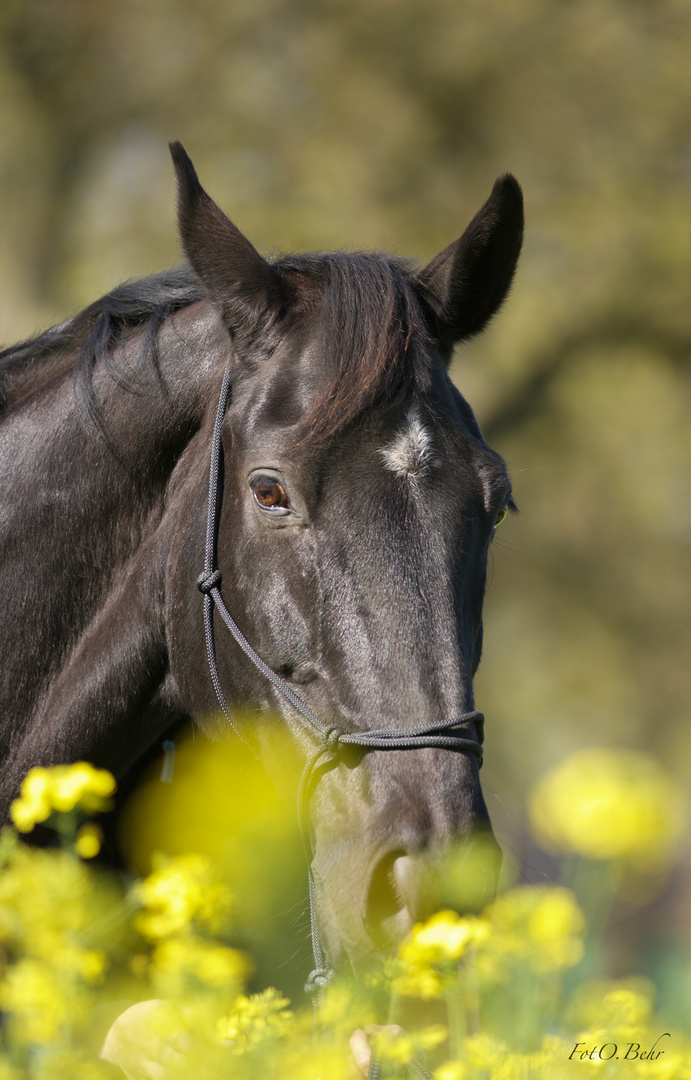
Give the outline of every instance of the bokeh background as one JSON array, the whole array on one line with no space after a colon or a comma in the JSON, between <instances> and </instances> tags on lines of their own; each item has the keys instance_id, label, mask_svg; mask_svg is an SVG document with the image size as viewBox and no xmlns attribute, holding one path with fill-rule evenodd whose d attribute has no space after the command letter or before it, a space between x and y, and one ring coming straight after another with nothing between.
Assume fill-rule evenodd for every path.
<instances>
[{"instance_id":1,"label":"bokeh background","mask_svg":"<svg viewBox=\"0 0 691 1080\"><path fill-rule=\"evenodd\" d=\"M487 715L486 791L492 819L520 878L550 872L525 838L524 798L534 779L566 754L585 745L619 745L649 750L687 783L691 772L689 625L691 505L690 358L691 334L691 5L675 0L209 0L2 0L0 20L0 323L5 344L68 316L115 284L179 262L168 139L183 140L208 190L264 253L331 247L381 249L428 260L461 232L501 172L512 170L524 187L528 231L518 276L506 308L481 338L457 351L454 378L475 409L488 440L509 462L521 515L503 524L493 548L484 662L477 680L477 702ZM691 949L691 894L688 856L664 896L642 914L629 914L629 934L665 935Z\"/></svg>"}]
</instances>

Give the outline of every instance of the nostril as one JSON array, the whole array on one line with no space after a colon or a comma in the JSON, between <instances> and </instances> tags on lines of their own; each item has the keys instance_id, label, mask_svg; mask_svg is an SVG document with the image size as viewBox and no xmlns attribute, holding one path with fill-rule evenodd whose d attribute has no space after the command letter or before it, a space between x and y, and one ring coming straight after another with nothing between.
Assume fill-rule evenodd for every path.
<instances>
[{"instance_id":1,"label":"nostril","mask_svg":"<svg viewBox=\"0 0 691 1080\"><path fill-rule=\"evenodd\" d=\"M437 854L422 851L408 852L403 849L394 850L379 859L370 877L365 915L365 930L377 948L389 948L397 944L412 928L415 923L424 920L442 907L465 913L482 911L495 894L501 851L490 833L476 838L474 842Z\"/></svg>"},{"instance_id":2,"label":"nostril","mask_svg":"<svg viewBox=\"0 0 691 1080\"><path fill-rule=\"evenodd\" d=\"M404 852L400 852L395 859L393 866L393 874L396 889L409 913L412 921L425 917L428 913L423 902L423 892L420 872L422 868L421 859L412 857Z\"/></svg>"},{"instance_id":3,"label":"nostril","mask_svg":"<svg viewBox=\"0 0 691 1080\"><path fill-rule=\"evenodd\" d=\"M399 886L399 864L407 860L406 851L397 850L387 854L377 863L372 874L368 893L365 920L367 932L374 942L379 945L389 944L399 936L400 931L397 924L405 921L408 925L403 930L404 934L409 927L410 919L407 911L404 896Z\"/></svg>"}]
</instances>

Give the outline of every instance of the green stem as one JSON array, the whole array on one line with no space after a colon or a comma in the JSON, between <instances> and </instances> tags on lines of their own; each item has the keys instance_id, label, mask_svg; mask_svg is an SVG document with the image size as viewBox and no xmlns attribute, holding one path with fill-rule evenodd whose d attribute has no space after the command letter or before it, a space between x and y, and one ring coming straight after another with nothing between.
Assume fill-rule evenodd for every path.
<instances>
[{"instance_id":1,"label":"green stem","mask_svg":"<svg viewBox=\"0 0 691 1080\"><path fill-rule=\"evenodd\" d=\"M77 811L73 810L56 814L54 818L56 830L60 839L61 848L65 851L73 852L76 840L77 826Z\"/></svg>"},{"instance_id":2,"label":"green stem","mask_svg":"<svg viewBox=\"0 0 691 1080\"><path fill-rule=\"evenodd\" d=\"M141 903L130 895L115 903L112 908L85 926L83 933L85 941L98 942L118 929L127 922L141 907Z\"/></svg>"},{"instance_id":3,"label":"green stem","mask_svg":"<svg viewBox=\"0 0 691 1080\"><path fill-rule=\"evenodd\" d=\"M464 959L461 971L461 990L463 997L465 1015L466 1033L470 1035L479 1033L480 1027L479 1013L480 1003L476 964L476 951L474 946L470 946Z\"/></svg>"},{"instance_id":4,"label":"green stem","mask_svg":"<svg viewBox=\"0 0 691 1080\"><path fill-rule=\"evenodd\" d=\"M576 857L572 864L572 888L578 902L584 913L586 921L585 952L583 959L576 970L579 982L586 978L594 978L602 973L605 932L611 915L614 897L616 866L612 863L589 860L582 857ZM567 976L567 983L572 984L576 975L575 971L572 976Z\"/></svg>"},{"instance_id":5,"label":"green stem","mask_svg":"<svg viewBox=\"0 0 691 1080\"><path fill-rule=\"evenodd\" d=\"M445 995L449 1025L449 1047L452 1060L460 1060L466 1027L466 1019L464 1005L464 998L461 979L461 973L459 970L459 978L454 986L448 988Z\"/></svg>"}]
</instances>

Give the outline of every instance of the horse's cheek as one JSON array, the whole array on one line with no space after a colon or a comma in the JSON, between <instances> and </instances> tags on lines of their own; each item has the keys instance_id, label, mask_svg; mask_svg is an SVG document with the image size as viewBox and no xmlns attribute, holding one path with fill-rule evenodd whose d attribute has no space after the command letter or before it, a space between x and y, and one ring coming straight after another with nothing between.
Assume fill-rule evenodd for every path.
<instances>
[{"instance_id":1,"label":"horse's cheek","mask_svg":"<svg viewBox=\"0 0 691 1080\"><path fill-rule=\"evenodd\" d=\"M164 620L170 668L182 706L194 717L213 712L216 704L208 673L203 628L203 599L196 585L196 579L202 567L203 517L203 504L194 499L180 497L176 500L180 504L175 515L178 524L169 537L169 549L164 602Z\"/></svg>"}]
</instances>

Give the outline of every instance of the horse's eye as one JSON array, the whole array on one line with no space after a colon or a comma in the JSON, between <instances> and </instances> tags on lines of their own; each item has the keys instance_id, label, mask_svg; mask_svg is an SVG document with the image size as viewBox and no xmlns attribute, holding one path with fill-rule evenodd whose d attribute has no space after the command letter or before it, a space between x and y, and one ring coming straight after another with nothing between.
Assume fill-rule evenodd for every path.
<instances>
[{"instance_id":1,"label":"horse's eye","mask_svg":"<svg viewBox=\"0 0 691 1080\"><path fill-rule=\"evenodd\" d=\"M496 529L505 519L507 515L508 511L507 506L503 506L498 513L493 527Z\"/></svg>"},{"instance_id":2,"label":"horse's eye","mask_svg":"<svg viewBox=\"0 0 691 1080\"><path fill-rule=\"evenodd\" d=\"M251 485L256 503L264 509L288 509L290 504L283 487L277 479L264 476L252 480Z\"/></svg>"}]
</instances>

